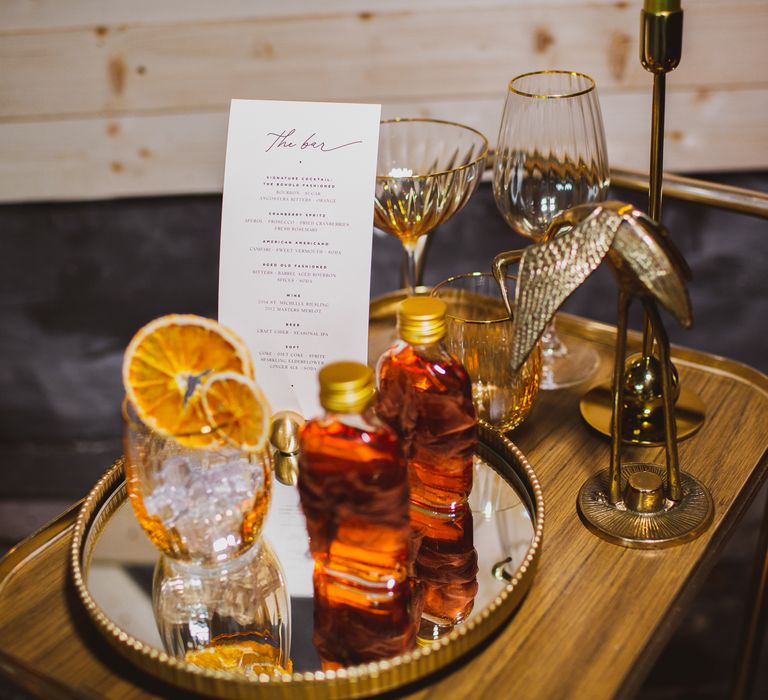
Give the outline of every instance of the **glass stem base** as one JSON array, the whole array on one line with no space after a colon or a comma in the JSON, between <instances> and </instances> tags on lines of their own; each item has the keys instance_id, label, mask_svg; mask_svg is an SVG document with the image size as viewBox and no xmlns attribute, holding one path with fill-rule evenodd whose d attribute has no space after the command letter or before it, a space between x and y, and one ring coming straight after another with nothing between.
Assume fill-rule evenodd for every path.
<instances>
[{"instance_id":1,"label":"glass stem base","mask_svg":"<svg viewBox=\"0 0 768 700\"><path fill-rule=\"evenodd\" d=\"M599 366L599 356L596 350L585 343L576 341L566 346L557 334L554 322L547 327L542 336L542 376L540 390L554 390L576 385L590 379L595 373Z\"/></svg>"}]
</instances>

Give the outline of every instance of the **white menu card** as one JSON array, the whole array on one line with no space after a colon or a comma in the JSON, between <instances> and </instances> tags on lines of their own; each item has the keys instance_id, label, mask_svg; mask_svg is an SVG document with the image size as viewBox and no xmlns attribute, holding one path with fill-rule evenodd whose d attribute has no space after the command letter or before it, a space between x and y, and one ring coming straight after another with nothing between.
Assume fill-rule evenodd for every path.
<instances>
[{"instance_id":1,"label":"white menu card","mask_svg":"<svg viewBox=\"0 0 768 700\"><path fill-rule=\"evenodd\" d=\"M346 360L366 362L374 196L380 105L236 100L231 103L224 181L219 286L219 321L241 335L252 353L256 380L266 394L274 411L293 408L309 419L319 413L317 370L329 361Z\"/></svg>"}]
</instances>

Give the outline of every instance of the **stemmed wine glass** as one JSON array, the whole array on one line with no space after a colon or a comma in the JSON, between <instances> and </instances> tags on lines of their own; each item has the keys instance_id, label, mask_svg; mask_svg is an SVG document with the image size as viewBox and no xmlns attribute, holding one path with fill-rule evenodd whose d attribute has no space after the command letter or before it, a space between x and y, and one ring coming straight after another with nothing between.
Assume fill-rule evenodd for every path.
<instances>
[{"instance_id":1,"label":"stemmed wine glass","mask_svg":"<svg viewBox=\"0 0 768 700\"><path fill-rule=\"evenodd\" d=\"M507 222L516 232L537 242L542 241L549 223L558 212L579 204L605 200L609 184L609 172L602 119L594 80L587 75L566 71L539 71L518 76L510 81L500 128L494 171L493 188L497 206ZM595 350L584 344L574 344L567 348L557 336L553 323L542 336L543 363L541 389L554 389L574 385L590 377L598 367L599 359Z\"/></svg>"},{"instance_id":2,"label":"stemmed wine glass","mask_svg":"<svg viewBox=\"0 0 768 700\"><path fill-rule=\"evenodd\" d=\"M480 132L460 124L432 119L397 119L381 121L374 206L374 225L399 239L404 247L407 258L407 282L410 294L415 293L418 240L455 214L465 205L479 184L488 150L487 140Z\"/></svg>"}]
</instances>

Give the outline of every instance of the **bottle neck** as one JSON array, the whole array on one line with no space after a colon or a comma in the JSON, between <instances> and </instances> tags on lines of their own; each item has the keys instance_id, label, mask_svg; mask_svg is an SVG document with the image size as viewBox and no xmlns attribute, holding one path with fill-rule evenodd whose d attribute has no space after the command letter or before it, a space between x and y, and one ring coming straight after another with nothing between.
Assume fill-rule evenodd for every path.
<instances>
[{"instance_id":1,"label":"bottle neck","mask_svg":"<svg viewBox=\"0 0 768 700\"><path fill-rule=\"evenodd\" d=\"M450 354L444 342L444 337L429 343L416 343L400 340L401 347L409 347L419 356L427 358L442 358L449 357Z\"/></svg>"},{"instance_id":2,"label":"bottle neck","mask_svg":"<svg viewBox=\"0 0 768 700\"><path fill-rule=\"evenodd\" d=\"M375 430L380 426L380 422L376 416L373 407L373 403L369 403L366 407L359 411L332 411L324 408L323 421L329 423L334 422L338 422L348 426L362 430Z\"/></svg>"}]
</instances>

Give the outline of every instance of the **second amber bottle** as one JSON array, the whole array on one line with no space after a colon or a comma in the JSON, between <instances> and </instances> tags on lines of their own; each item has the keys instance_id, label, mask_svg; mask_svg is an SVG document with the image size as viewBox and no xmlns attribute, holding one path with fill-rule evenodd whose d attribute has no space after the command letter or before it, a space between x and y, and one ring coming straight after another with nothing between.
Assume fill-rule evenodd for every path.
<instances>
[{"instance_id":1,"label":"second amber bottle","mask_svg":"<svg viewBox=\"0 0 768 700\"><path fill-rule=\"evenodd\" d=\"M379 394L377 409L378 416L397 432L402 441L409 468L410 497L413 504L439 511L453 511L466 503L472 487L473 459L477 436L477 420L472 398L471 379L460 361L449 353L443 342L446 331L446 305L442 300L427 297L411 297L402 302L398 310L398 332L400 340L380 357L377 368Z\"/></svg>"}]
</instances>

